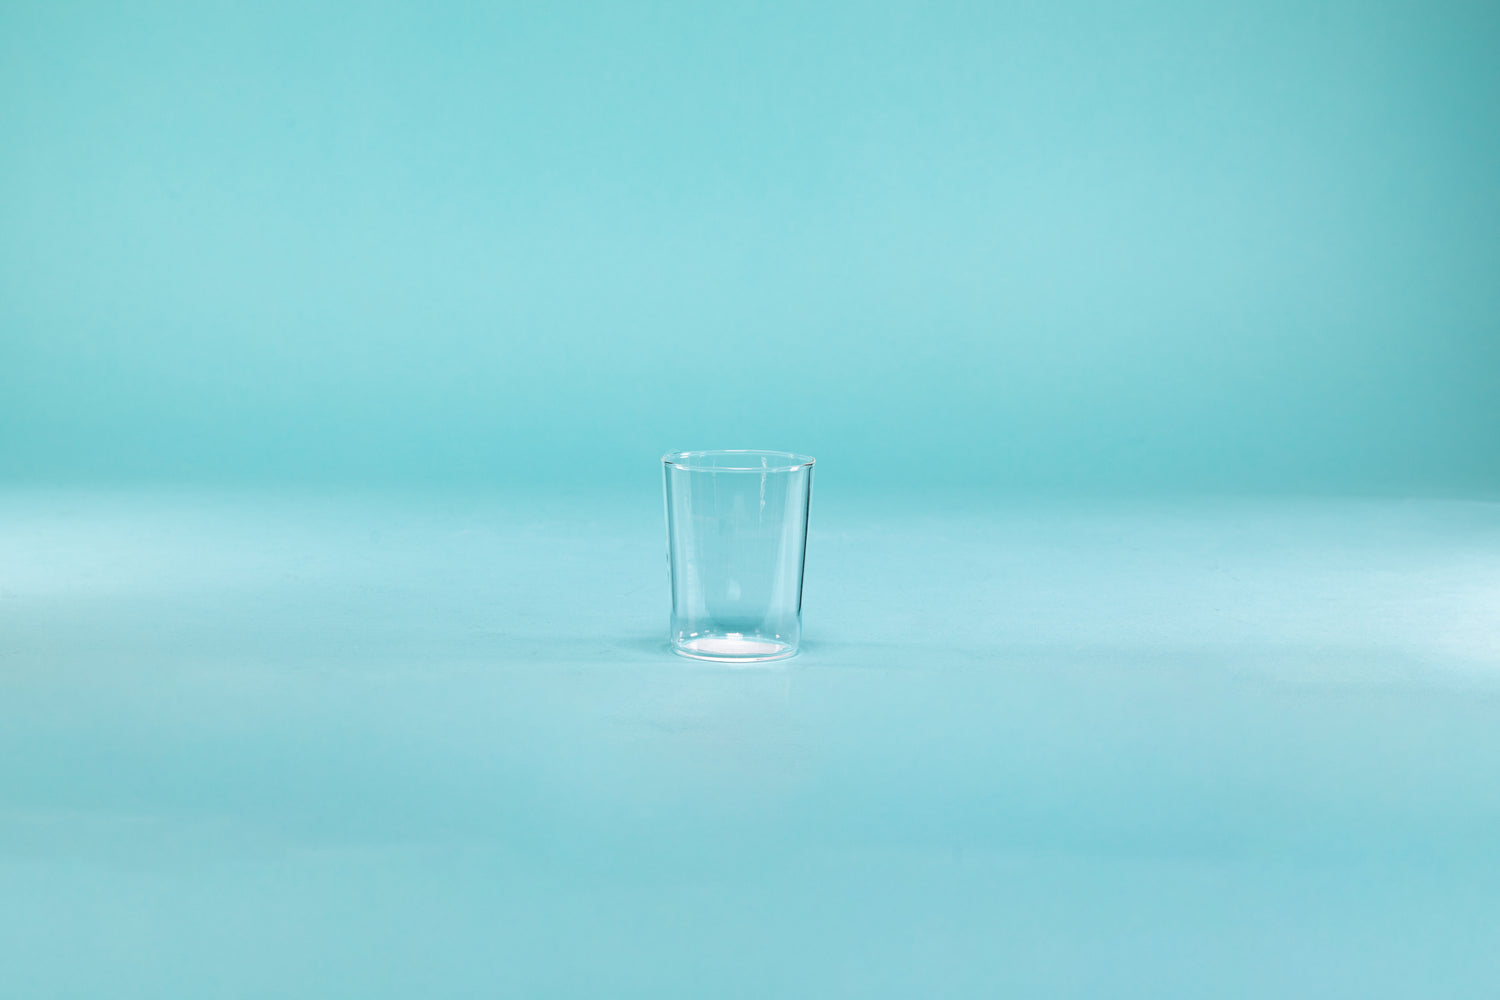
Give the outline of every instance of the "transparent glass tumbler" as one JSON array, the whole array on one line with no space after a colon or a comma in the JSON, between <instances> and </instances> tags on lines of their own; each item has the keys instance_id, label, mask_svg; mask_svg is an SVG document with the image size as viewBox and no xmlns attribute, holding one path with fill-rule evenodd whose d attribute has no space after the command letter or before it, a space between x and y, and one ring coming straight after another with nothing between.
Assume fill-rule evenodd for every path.
<instances>
[{"instance_id":1,"label":"transparent glass tumbler","mask_svg":"<svg viewBox=\"0 0 1500 1000\"><path fill-rule=\"evenodd\" d=\"M744 450L674 452L663 457L672 605L670 636L674 651L687 657L726 662L757 662L784 659L797 653L800 636L804 560L814 458L785 452Z\"/></svg>"}]
</instances>

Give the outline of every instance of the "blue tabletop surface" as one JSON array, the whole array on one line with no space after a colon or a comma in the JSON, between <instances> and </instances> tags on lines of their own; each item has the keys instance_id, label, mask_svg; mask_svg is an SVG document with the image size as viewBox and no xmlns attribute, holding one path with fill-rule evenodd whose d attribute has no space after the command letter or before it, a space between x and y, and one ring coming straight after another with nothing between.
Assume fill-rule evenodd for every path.
<instances>
[{"instance_id":1,"label":"blue tabletop surface","mask_svg":"<svg viewBox=\"0 0 1500 1000\"><path fill-rule=\"evenodd\" d=\"M1291 499L996 504L976 496L880 501L819 495L813 506L802 655L784 665L735 669L676 658L665 650L666 580L657 496L9 490L0 501L0 990L13 997L1352 997L1492 998L1500 993L1500 504L1452 501Z\"/></svg>"}]
</instances>

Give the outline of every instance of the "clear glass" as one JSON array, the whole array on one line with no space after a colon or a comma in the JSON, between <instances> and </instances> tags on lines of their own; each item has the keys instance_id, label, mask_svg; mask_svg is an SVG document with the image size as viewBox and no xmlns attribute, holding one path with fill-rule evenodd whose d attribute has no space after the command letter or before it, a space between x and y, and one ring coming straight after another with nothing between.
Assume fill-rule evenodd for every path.
<instances>
[{"instance_id":1,"label":"clear glass","mask_svg":"<svg viewBox=\"0 0 1500 1000\"><path fill-rule=\"evenodd\" d=\"M814 460L806 456L772 450L677 451L663 457L672 603L670 638L674 652L694 658L730 662L776 661L796 654L799 645L806 538Z\"/></svg>"}]
</instances>

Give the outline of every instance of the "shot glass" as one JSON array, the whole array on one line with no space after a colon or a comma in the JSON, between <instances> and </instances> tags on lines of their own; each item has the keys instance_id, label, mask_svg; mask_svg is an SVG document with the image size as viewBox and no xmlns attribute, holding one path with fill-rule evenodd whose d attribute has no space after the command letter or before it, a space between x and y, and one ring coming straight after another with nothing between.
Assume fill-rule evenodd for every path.
<instances>
[{"instance_id":1,"label":"shot glass","mask_svg":"<svg viewBox=\"0 0 1500 1000\"><path fill-rule=\"evenodd\" d=\"M783 659L797 654L800 637L805 550L814 458L775 450L676 451L663 457L672 606L670 640L675 653L699 659L728 662L757 662Z\"/></svg>"}]
</instances>

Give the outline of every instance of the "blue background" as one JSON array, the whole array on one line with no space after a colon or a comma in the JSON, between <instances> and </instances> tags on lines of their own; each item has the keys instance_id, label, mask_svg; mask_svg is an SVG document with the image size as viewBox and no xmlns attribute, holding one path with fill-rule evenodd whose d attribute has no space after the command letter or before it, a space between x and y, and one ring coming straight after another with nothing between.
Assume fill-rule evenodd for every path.
<instances>
[{"instance_id":1,"label":"blue background","mask_svg":"<svg viewBox=\"0 0 1500 1000\"><path fill-rule=\"evenodd\" d=\"M1495 998L1500 963L1500 9L1491 3L500 4L46 3L0 1L0 996L35 998L716 997ZM775 668L726 669L669 655L658 455L683 447L784 448L817 455L802 654Z\"/></svg>"},{"instance_id":2,"label":"blue background","mask_svg":"<svg viewBox=\"0 0 1500 1000\"><path fill-rule=\"evenodd\" d=\"M1500 485L1500 281L1500 14L1491 3L499 4L8 3L0 11L0 470L24 480L626 481L667 447L790 447L838 461L846 483L925 479L1027 490L1295 489L1464 492ZM890 457L921 460L896 474Z\"/></svg>"}]
</instances>

